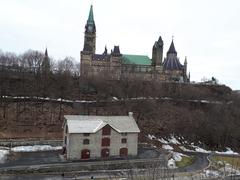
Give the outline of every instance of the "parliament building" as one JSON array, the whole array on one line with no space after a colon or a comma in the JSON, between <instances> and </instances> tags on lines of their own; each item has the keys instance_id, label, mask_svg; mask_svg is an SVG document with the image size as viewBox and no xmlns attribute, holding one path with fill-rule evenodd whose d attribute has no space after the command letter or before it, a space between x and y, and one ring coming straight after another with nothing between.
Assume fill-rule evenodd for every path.
<instances>
[{"instance_id":1,"label":"parliament building","mask_svg":"<svg viewBox=\"0 0 240 180\"><path fill-rule=\"evenodd\" d=\"M190 75L187 74L187 60L186 57L183 65L179 60L173 40L172 41L168 51L167 52L166 57L163 57L163 47L164 43L160 35L159 39L154 43L152 50L152 60L148 56L140 55L136 55L122 54L119 46L114 46L112 50L109 53L106 47L102 54L96 54L96 27L93 14L93 6L91 6L87 22L85 26L85 30L84 45L83 49L80 54L81 60L81 77L85 78L90 79L102 78L108 80L122 80L126 79L131 80L135 80L137 79L149 81L154 80L160 81L181 82L190 82Z\"/></svg>"}]
</instances>

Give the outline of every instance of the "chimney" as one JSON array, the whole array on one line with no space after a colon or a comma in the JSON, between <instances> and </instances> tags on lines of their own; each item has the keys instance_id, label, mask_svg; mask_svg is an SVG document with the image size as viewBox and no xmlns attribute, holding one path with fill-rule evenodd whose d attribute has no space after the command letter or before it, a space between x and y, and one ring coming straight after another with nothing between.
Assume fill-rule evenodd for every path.
<instances>
[{"instance_id":1,"label":"chimney","mask_svg":"<svg viewBox=\"0 0 240 180\"><path fill-rule=\"evenodd\" d=\"M128 113L130 117L133 117L133 112L130 112Z\"/></svg>"}]
</instances>

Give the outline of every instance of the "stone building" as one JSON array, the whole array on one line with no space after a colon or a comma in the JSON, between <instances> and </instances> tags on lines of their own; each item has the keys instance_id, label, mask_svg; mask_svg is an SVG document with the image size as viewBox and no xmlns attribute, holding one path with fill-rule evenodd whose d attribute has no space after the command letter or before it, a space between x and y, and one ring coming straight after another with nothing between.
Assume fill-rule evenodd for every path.
<instances>
[{"instance_id":1,"label":"stone building","mask_svg":"<svg viewBox=\"0 0 240 180\"><path fill-rule=\"evenodd\" d=\"M64 122L63 127L64 131L63 136L63 146L68 159L71 160L88 159L103 158L114 157L118 157L137 156L138 146L138 134L140 131L131 113L129 113L129 116L96 116L68 115L64 116Z\"/></svg>"},{"instance_id":2,"label":"stone building","mask_svg":"<svg viewBox=\"0 0 240 180\"><path fill-rule=\"evenodd\" d=\"M121 54L119 46L115 46L109 53L106 47L102 54L96 54L96 27L93 14L93 7L91 6L87 22L85 26L84 46L81 52L81 76L85 78L102 78L111 80L130 79L153 80L164 81L168 81L189 82L190 78L190 75L187 75L187 61L186 57L183 66L180 62L173 41L172 42L166 56L163 61L163 47L164 45L161 36L159 38L154 44L152 50L152 60L147 56L139 55L135 55Z\"/></svg>"}]
</instances>

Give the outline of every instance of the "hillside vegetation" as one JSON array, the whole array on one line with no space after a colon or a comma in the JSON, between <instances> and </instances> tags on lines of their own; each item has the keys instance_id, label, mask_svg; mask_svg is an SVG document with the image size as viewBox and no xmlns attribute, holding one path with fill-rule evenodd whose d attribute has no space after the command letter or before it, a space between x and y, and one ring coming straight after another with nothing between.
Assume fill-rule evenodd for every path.
<instances>
[{"instance_id":1,"label":"hillside vegetation","mask_svg":"<svg viewBox=\"0 0 240 180\"><path fill-rule=\"evenodd\" d=\"M40 68L37 70L33 70L28 67L8 65L0 67L0 138L31 138L62 139L63 114L117 115L127 115L129 111L132 111L141 129L140 141L146 141L146 134L152 134L159 136L167 136L173 133L184 137L190 141L196 142L200 141L211 148L219 149L223 149L228 146L239 151L240 143L240 133L239 129L240 125L240 97L227 86L197 84L163 83L153 81L149 82L139 80L131 81L127 79L119 81L108 81L100 79L80 79L79 74L68 68L62 68L70 66L60 66L49 72L47 76L44 76ZM63 61L66 65L70 61ZM78 100L82 102L72 102Z\"/></svg>"}]
</instances>

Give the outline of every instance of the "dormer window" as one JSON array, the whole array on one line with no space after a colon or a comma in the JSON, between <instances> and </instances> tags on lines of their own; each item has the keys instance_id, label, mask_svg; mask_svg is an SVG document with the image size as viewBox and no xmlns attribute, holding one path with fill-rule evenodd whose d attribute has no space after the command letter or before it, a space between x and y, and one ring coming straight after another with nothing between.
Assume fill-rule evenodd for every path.
<instances>
[{"instance_id":1,"label":"dormer window","mask_svg":"<svg viewBox=\"0 0 240 180\"><path fill-rule=\"evenodd\" d=\"M106 126L102 128L102 135L111 135L111 127L108 125L106 125Z\"/></svg>"}]
</instances>

